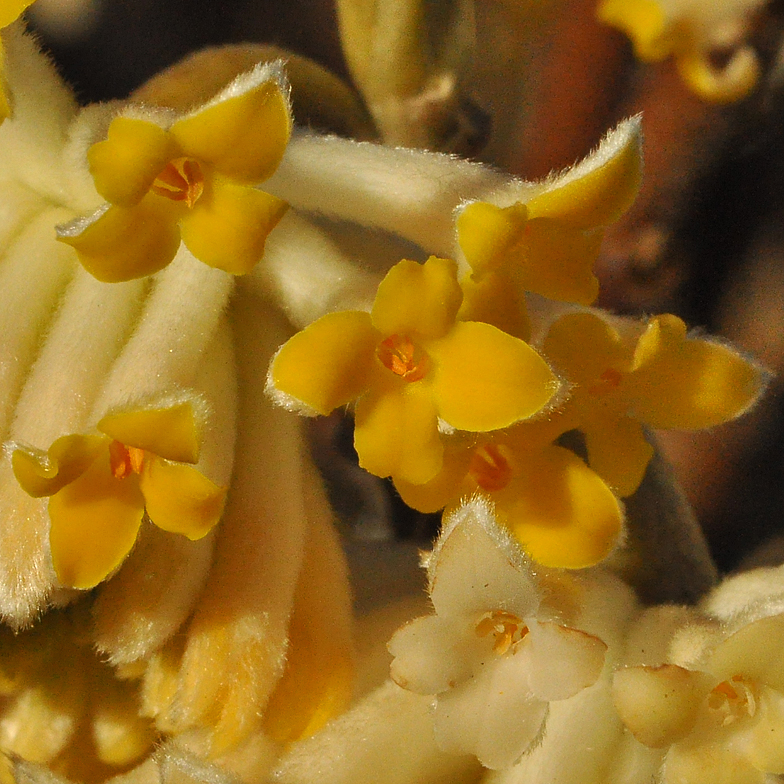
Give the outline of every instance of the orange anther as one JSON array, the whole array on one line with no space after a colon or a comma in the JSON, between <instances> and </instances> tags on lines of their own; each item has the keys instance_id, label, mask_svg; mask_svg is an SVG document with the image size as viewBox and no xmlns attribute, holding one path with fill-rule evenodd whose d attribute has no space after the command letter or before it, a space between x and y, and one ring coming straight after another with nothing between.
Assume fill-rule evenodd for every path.
<instances>
[{"instance_id":1,"label":"orange anther","mask_svg":"<svg viewBox=\"0 0 784 784\"><path fill-rule=\"evenodd\" d=\"M588 392L593 395L600 396L610 393L619 387L623 380L623 374L614 368L607 368L600 376L598 380L588 388Z\"/></svg>"},{"instance_id":2,"label":"orange anther","mask_svg":"<svg viewBox=\"0 0 784 784\"><path fill-rule=\"evenodd\" d=\"M110 465L113 476L118 479L123 479L132 473L140 474L143 466L144 458L144 450L134 447L128 447L115 440L109 445Z\"/></svg>"},{"instance_id":3,"label":"orange anther","mask_svg":"<svg viewBox=\"0 0 784 784\"><path fill-rule=\"evenodd\" d=\"M485 613L476 624L475 631L478 637L484 637L492 634L494 641L493 649L496 654L503 655L515 644L519 642L528 634L529 630L519 617L507 611L497 610Z\"/></svg>"},{"instance_id":4,"label":"orange anther","mask_svg":"<svg viewBox=\"0 0 784 784\"><path fill-rule=\"evenodd\" d=\"M474 452L469 467L469 472L481 489L490 492L501 490L508 484L512 477L513 471L508 461L497 445L490 443L477 448Z\"/></svg>"},{"instance_id":5,"label":"orange anther","mask_svg":"<svg viewBox=\"0 0 784 784\"><path fill-rule=\"evenodd\" d=\"M192 208L204 191L204 176L200 165L196 160L182 157L170 161L159 174L151 187L152 192L175 201L185 201L188 207Z\"/></svg>"},{"instance_id":6,"label":"orange anther","mask_svg":"<svg viewBox=\"0 0 784 784\"><path fill-rule=\"evenodd\" d=\"M427 372L427 355L419 349L408 336L392 335L380 343L376 352L379 359L384 366L395 374L410 382L421 380Z\"/></svg>"}]
</instances>

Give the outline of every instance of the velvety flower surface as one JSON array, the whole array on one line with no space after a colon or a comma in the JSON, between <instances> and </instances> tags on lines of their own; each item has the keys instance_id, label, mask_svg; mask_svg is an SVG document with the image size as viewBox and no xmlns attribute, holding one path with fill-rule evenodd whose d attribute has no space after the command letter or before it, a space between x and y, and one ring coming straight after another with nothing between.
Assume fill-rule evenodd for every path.
<instances>
[{"instance_id":1,"label":"velvety flower surface","mask_svg":"<svg viewBox=\"0 0 784 784\"><path fill-rule=\"evenodd\" d=\"M637 55L641 60L654 62L673 56L682 78L693 91L706 100L724 103L742 99L756 86L761 70L756 51L745 41L752 15L763 5L764 0L710 0L702 3L689 0L604 0L599 4L598 15L601 20L625 32L631 39ZM731 56L723 67L716 66L711 56L714 52L731 50Z\"/></svg>"},{"instance_id":2,"label":"velvety flower surface","mask_svg":"<svg viewBox=\"0 0 784 784\"><path fill-rule=\"evenodd\" d=\"M5 0L0 6L0 30L8 26L17 19L34 0ZM0 37L0 123L8 117L11 113L11 105L4 75L4 53L2 41Z\"/></svg>"},{"instance_id":3,"label":"velvety flower surface","mask_svg":"<svg viewBox=\"0 0 784 784\"><path fill-rule=\"evenodd\" d=\"M428 560L429 590L435 613L410 622L395 634L388 647L394 658L390 674L399 685L416 693L436 695L435 728L437 744L446 751L474 754L488 768L506 768L519 759L541 736L550 702L567 699L595 682L603 669L606 645L594 635L539 617L541 594L536 579L520 550L494 522L486 507L474 503L451 517Z\"/></svg>"},{"instance_id":4,"label":"velvety flower surface","mask_svg":"<svg viewBox=\"0 0 784 784\"><path fill-rule=\"evenodd\" d=\"M770 780L766 774L784 774L784 615L774 615L752 621L720 641L699 668L687 668L672 664L632 667L619 670L614 677L614 697L616 706L625 724L640 742L650 747L667 749L661 774L663 784L686 782L693 784L762 784Z\"/></svg>"},{"instance_id":5,"label":"velvety flower surface","mask_svg":"<svg viewBox=\"0 0 784 784\"><path fill-rule=\"evenodd\" d=\"M551 398L559 385L546 363L529 345L486 323L457 321L462 297L453 261L431 257L423 266L407 259L397 264L381 282L371 313L348 311L323 316L284 345L271 364L268 388L281 403L296 409L323 414L356 400L355 442L361 466L379 476L395 475L417 485L435 477L443 464L443 446L439 431L439 419L455 430L484 432L509 426L538 412Z\"/></svg>"},{"instance_id":6,"label":"velvety flower surface","mask_svg":"<svg viewBox=\"0 0 784 784\"><path fill-rule=\"evenodd\" d=\"M182 240L194 256L208 265L236 274L248 273L263 255L266 238L288 208L284 201L253 187L273 174L283 155L292 129L286 84L278 67L261 65L239 78L206 105L185 116L174 119L167 113L162 115L131 109L111 121L107 138L89 149L88 160L97 191L109 202L90 217L80 219L58 228L59 239L73 246L85 268L101 281L118 282L155 273L171 262Z\"/></svg>"},{"instance_id":7,"label":"velvety flower surface","mask_svg":"<svg viewBox=\"0 0 784 784\"><path fill-rule=\"evenodd\" d=\"M58 578L63 585L78 588L91 588L103 580L122 563L134 544L145 513L160 529L184 535L193 540L203 537L220 520L227 489L216 485L196 469L199 448L195 417L191 404L185 403L167 408L108 414L96 425L100 435L71 435L58 438L46 452L26 447L16 447L12 459L15 476L26 492L35 497L49 496L50 542L53 562Z\"/></svg>"},{"instance_id":8,"label":"velvety flower surface","mask_svg":"<svg viewBox=\"0 0 784 784\"><path fill-rule=\"evenodd\" d=\"M543 352L573 384L570 397L559 412L562 432L577 428L585 435L589 464L622 497L630 495L639 485L654 451L644 435L644 427L691 430L711 427L743 414L756 400L765 387L765 375L760 368L728 346L708 339L688 335L684 322L672 315L655 316L644 327L633 322L611 322L595 313L581 312L564 315L552 324L543 342Z\"/></svg>"}]
</instances>

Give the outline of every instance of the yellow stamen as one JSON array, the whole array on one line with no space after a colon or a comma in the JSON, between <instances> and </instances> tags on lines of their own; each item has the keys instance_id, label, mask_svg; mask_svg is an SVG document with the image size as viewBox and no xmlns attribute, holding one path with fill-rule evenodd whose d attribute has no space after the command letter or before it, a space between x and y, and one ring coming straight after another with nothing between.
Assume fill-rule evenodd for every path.
<instances>
[{"instance_id":1,"label":"yellow stamen","mask_svg":"<svg viewBox=\"0 0 784 784\"><path fill-rule=\"evenodd\" d=\"M512 613L501 610L494 610L484 614L477 623L475 630L477 636L482 637L492 634L494 638L493 650L499 656L503 655L514 645L519 642L528 634L529 630L522 620Z\"/></svg>"},{"instance_id":2,"label":"yellow stamen","mask_svg":"<svg viewBox=\"0 0 784 784\"><path fill-rule=\"evenodd\" d=\"M752 717L756 714L757 704L756 688L754 683L739 675L734 675L729 680L723 681L713 688L708 697L708 708L718 715L724 727L745 716Z\"/></svg>"},{"instance_id":3,"label":"yellow stamen","mask_svg":"<svg viewBox=\"0 0 784 784\"><path fill-rule=\"evenodd\" d=\"M488 492L492 492L504 489L511 479L513 471L508 461L497 445L491 443L482 446L474 451L469 468L469 472L480 488Z\"/></svg>"},{"instance_id":4,"label":"yellow stamen","mask_svg":"<svg viewBox=\"0 0 784 784\"><path fill-rule=\"evenodd\" d=\"M144 458L144 450L133 447L128 447L115 440L109 446L111 472L116 479L124 479L132 473L140 474L143 466Z\"/></svg>"},{"instance_id":5,"label":"yellow stamen","mask_svg":"<svg viewBox=\"0 0 784 784\"><path fill-rule=\"evenodd\" d=\"M192 208L203 193L205 179L200 165L196 160L184 157L171 160L159 174L151 187L152 192L175 201L185 201L188 207Z\"/></svg>"},{"instance_id":6,"label":"yellow stamen","mask_svg":"<svg viewBox=\"0 0 784 784\"><path fill-rule=\"evenodd\" d=\"M395 374L410 382L421 380L427 372L428 360L427 355L417 347L408 336L393 335L381 342L376 352L379 359L384 366Z\"/></svg>"}]
</instances>

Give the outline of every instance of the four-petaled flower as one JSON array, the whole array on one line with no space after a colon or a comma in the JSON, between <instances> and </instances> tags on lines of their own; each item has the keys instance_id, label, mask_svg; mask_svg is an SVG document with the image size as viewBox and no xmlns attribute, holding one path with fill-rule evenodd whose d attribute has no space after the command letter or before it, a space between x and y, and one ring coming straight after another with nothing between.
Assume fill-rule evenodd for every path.
<instances>
[{"instance_id":1,"label":"four-petaled flower","mask_svg":"<svg viewBox=\"0 0 784 784\"><path fill-rule=\"evenodd\" d=\"M88 158L97 191L109 202L93 215L58 227L58 238L74 247L83 266L100 281L117 282L145 276L161 270L174 258L181 240L192 254L202 262L234 274L247 274L263 255L266 238L288 208L286 202L253 187L273 175L283 155L292 129L286 84L278 65L259 66L236 80L206 105L174 121L169 113L157 114L133 107L110 123L107 139L90 147Z\"/></svg>"},{"instance_id":2,"label":"four-petaled flower","mask_svg":"<svg viewBox=\"0 0 784 784\"><path fill-rule=\"evenodd\" d=\"M576 166L540 184L517 183L493 195L493 203L481 201L468 202L458 209L456 220L457 239L462 255L471 272L461 280L465 296L459 317L493 324L510 333L527 340L529 331L525 298L526 290L556 300L588 305L597 298L600 283L591 270L598 255L605 227L617 220L631 205L640 186L642 166L640 124L632 118L608 136L594 153Z\"/></svg>"},{"instance_id":3,"label":"four-petaled flower","mask_svg":"<svg viewBox=\"0 0 784 784\"><path fill-rule=\"evenodd\" d=\"M195 414L191 403L185 402L162 408L141 409L108 414L97 425L98 434L76 434L57 438L47 452L15 444L12 455L13 470L22 488L33 497L49 497L50 541L53 562L58 578L63 585L83 589L90 588L101 582L119 566L133 547L145 515L160 528L195 540L205 536L220 519L227 489L215 484L194 467L199 458L199 441Z\"/></svg>"},{"instance_id":4,"label":"four-petaled flower","mask_svg":"<svg viewBox=\"0 0 784 784\"><path fill-rule=\"evenodd\" d=\"M453 509L462 500L481 492L493 500L498 521L512 532L527 554L536 561L550 567L581 568L594 565L607 556L617 543L623 527L623 512L618 500L604 481L570 450L550 443L561 431L556 417L522 423L508 430L472 439L453 439L446 445L443 470L432 480L422 485L414 485L393 477L397 491L408 505L423 512L434 512L442 508Z\"/></svg>"},{"instance_id":5,"label":"four-petaled flower","mask_svg":"<svg viewBox=\"0 0 784 784\"><path fill-rule=\"evenodd\" d=\"M699 668L687 668L672 664L628 667L615 672L613 684L614 700L621 718L637 739L649 747L667 749L661 774L661 784L763 784L771 779L765 774L784 774L784 615L775 615L755 620L743 626L716 645Z\"/></svg>"},{"instance_id":6,"label":"four-petaled flower","mask_svg":"<svg viewBox=\"0 0 784 784\"><path fill-rule=\"evenodd\" d=\"M486 505L476 502L463 507L447 524L427 562L430 595L436 614L415 619L397 632L388 645L393 657L391 676L402 687L421 694L437 694L434 722L437 743L445 751L474 754L485 767L496 769L510 767L540 738L551 702L567 699L595 683L603 670L607 645L591 634L547 620L537 620L541 594L530 567L517 546L494 523Z\"/></svg>"},{"instance_id":7,"label":"four-petaled flower","mask_svg":"<svg viewBox=\"0 0 784 784\"><path fill-rule=\"evenodd\" d=\"M765 386L765 375L760 368L726 345L708 339L688 336L684 321L669 314L650 319L647 326L619 319L612 322L592 312L575 312L563 316L552 324L542 344L543 353L573 384L570 395L559 411L561 432L576 428L584 433L589 464L622 498L632 494L640 484L654 450L645 437L644 428L690 430L708 428L727 421L745 412L758 398Z\"/></svg>"},{"instance_id":8,"label":"four-petaled flower","mask_svg":"<svg viewBox=\"0 0 784 784\"><path fill-rule=\"evenodd\" d=\"M362 467L381 477L392 475L417 485L434 478L443 463L443 446L439 431L439 420L454 429L480 433L506 427L539 412L553 396L559 384L543 359L527 344L486 323L456 321L462 297L453 261L431 257L424 265L406 259L393 267L379 286L372 312L346 311L326 315L289 340L276 355L270 367L268 390L282 405L309 413L325 414L356 400L355 444Z\"/></svg>"},{"instance_id":9,"label":"four-petaled flower","mask_svg":"<svg viewBox=\"0 0 784 784\"><path fill-rule=\"evenodd\" d=\"M658 62L672 55L683 80L698 95L706 100L721 103L736 101L746 96L756 86L761 70L755 50L744 42L751 17L766 0L709 0L697 3L681 0L603 0L598 7L598 19L623 31L631 38L636 54L643 62ZM711 54L732 50L732 55L723 67L718 67L712 59Z\"/></svg>"}]
</instances>

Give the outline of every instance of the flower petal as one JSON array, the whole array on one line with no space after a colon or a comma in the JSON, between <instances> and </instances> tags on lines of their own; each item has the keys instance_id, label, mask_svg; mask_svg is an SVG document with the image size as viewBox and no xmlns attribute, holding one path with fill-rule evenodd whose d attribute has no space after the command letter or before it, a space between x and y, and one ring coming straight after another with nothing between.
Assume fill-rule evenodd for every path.
<instances>
[{"instance_id":1,"label":"flower petal","mask_svg":"<svg viewBox=\"0 0 784 784\"><path fill-rule=\"evenodd\" d=\"M422 382L413 382L402 387L385 391L369 393L358 401L355 416L354 444L359 457L359 465L377 476L383 477L394 475L413 484L421 484L432 479L441 468L443 461L443 448L437 426L437 413L428 388L423 386Z\"/></svg>"},{"instance_id":2,"label":"flower petal","mask_svg":"<svg viewBox=\"0 0 784 784\"><path fill-rule=\"evenodd\" d=\"M589 465L620 497L624 498L633 494L639 486L655 450L645 437L643 429L639 422L627 417L601 417L587 424L584 428Z\"/></svg>"},{"instance_id":3,"label":"flower petal","mask_svg":"<svg viewBox=\"0 0 784 784\"><path fill-rule=\"evenodd\" d=\"M252 72L237 80L213 102L174 123L169 132L187 155L214 166L221 174L244 183L259 183L270 177L278 166L289 140L292 124L287 96L276 78L267 78L272 70L258 65Z\"/></svg>"},{"instance_id":4,"label":"flower petal","mask_svg":"<svg viewBox=\"0 0 784 784\"><path fill-rule=\"evenodd\" d=\"M492 272L483 276L478 280L470 276L460 282L464 296L457 318L461 321L477 321L490 324L513 336L525 341L529 341L531 332L525 292L521 285L505 272Z\"/></svg>"},{"instance_id":5,"label":"flower petal","mask_svg":"<svg viewBox=\"0 0 784 784\"><path fill-rule=\"evenodd\" d=\"M709 51L697 49L676 56L676 63L679 72L685 83L701 98L719 104L731 103L746 97L758 83L762 69L756 53L752 46L746 45L735 50L729 62L721 69L716 68L711 61Z\"/></svg>"},{"instance_id":6,"label":"flower petal","mask_svg":"<svg viewBox=\"0 0 784 784\"><path fill-rule=\"evenodd\" d=\"M566 699L595 683L603 670L607 645L597 637L577 629L562 626L556 623L529 621L529 632L519 645L520 649L528 646L527 682L532 693L538 698L548 702ZM516 649L514 656L520 655Z\"/></svg>"},{"instance_id":7,"label":"flower petal","mask_svg":"<svg viewBox=\"0 0 784 784\"><path fill-rule=\"evenodd\" d=\"M552 185L527 203L530 220L540 217L556 218L576 228L591 229L608 225L614 222L629 208L636 197L642 181L642 150L641 125L639 117L627 120L608 133L597 150L563 175L553 180Z\"/></svg>"},{"instance_id":8,"label":"flower petal","mask_svg":"<svg viewBox=\"0 0 784 784\"><path fill-rule=\"evenodd\" d=\"M492 769L506 768L515 763L539 736L548 712L548 705L534 696L527 688L526 679L520 677L519 667L514 656L493 656L486 665L470 680L439 696L435 716L436 741L442 750L458 753L473 753L485 767Z\"/></svg>"},{"instance_id":9,"label":"flower petal","mask_svg":"<svg viewBox=\"0 0 784 784\"><path fill-rule=\"evenodd\" d=\"M12 455L12 464L14 475L21 486L27 493L35 498L52 495L84 473L98 455L106 440L99 436L69 435L57 439L47 452L23 446L15 448Z\"/></svg>"},{"instance_id":10,"label":"flower petal","mask_svg":"<svg viewBox=\"0 0 784 784\"><path fill-rule=\"evenodd\" d=\"M519 202L504 208L485 202L471 202L459 209L456 219L456 227L459 244L467 262L477 277L481 277L486 272L497 270L508 263L517 266L517 260L522 256L520 245L524 238L528 219L528 211L525 205Z\"/></svg>"},{"instance_id":11,"label":"flower petal","mask_svg":"<svg viewBox=\"0 0 784 784\"><path fill-rule=\"evenodd\" d=\"M152 458L146 462L139 485L144 498L147 513L153 523L163 530L184 535L191 540L199 539L208 533L219 521L223 511L227 488L218 486L192 466L173 463L165 460Z\"/></svg>"},{"instance_id":12,"label":"flower petal","mask_svg":"<svg viewBox=\"0 0 784 784\"><path fill-rule=\"evenodd\" d=\"M673 746L666 756L661 778L662 784L680 784L684 782L691 784L765 784L770 781L764 772L757 769L744 757L740 756L720 741L695 744L680 743Z\"/></svg>"},{"instance_id":13,"label":"flower petal","mask_svg":"<svg viewBox=\"0 0 784 784\"><path fill-rule=\"evenodd\" d=\"M727 421L745 412L755 401L764 388L764 376L760 369L727 346L704 339L687 337L685 324L673 314L653 318L638 343L634 358L634 372L628 382L631 410L642 421L654 428L696 429L710 427Z\"/></svg>"},{"instance_id":14,"label":"flower petal","mask_svg":"<svg viewBox=\"0 0 784 784\"><path fill-rule=\"evenodd\" d=\"M482 653L489 654L490 647L487 642L474 633L473 625L463 617L454 618L432 615L414 619L399 629L388 643L388 649L394 658L390 667L390 676L402 688L422 694L438 694L471 677L475 663Z\"/></svg>"},{"instance_id":15,"label":"flower petal","mask_svg":"<svg viewBox=\"0 0 784 784\"><path fill-rule=\"evenodd\" d=\"M57 227L57 236L59 240L75 248L81 263L89 273L102 282L113 283L147 276L161 270L173 260L180 243L180 233L176 223L175 213L167 207L167 200L154 195L148 195L136 206L129 208L111 206L100 210L91 217L77 220Z\"/></svg>"},{"instance_id":16,"label":"flower petal","mask_svg":"<svg viewBox=\"0 0 784 784\"><path fill-rule=\"evenodd\" d=\"M24 11L28 7L32 4L33 0L5 0L0 6L0 28L8 26L20 16Z\"/></svg>"},{"instance_id":17,"label":"flower petal","mask_svg":"<svg viewBox=\"0 0 784 784\"><path fill-rule=\"evenodd\" d=\"M425 513L432 513L444 508L448 504L456 503L466 490L464 483L474 451L469 446L455 446L445 445L442 469L433 479L423 484L413 484L393 475L394 486L403 500L408 506Z\"/></svg>"},{"instance_id":18,"label":"flower petal","mask_svg":"<svg viewBox=\"0 0 784 784\"><path fill-rule=\"evenodd\" d=\"M561 568L582 568L596 564L610 553L618 541L623 525L623 514L618 500L600 477L577 456L563 447L551 446L530 456L519 468L519 476L500 492L494 494L499 518L510 530L525 550L534 560L547 566Z\"/></svg>"},{"instance_id":19,"label":"flower petal","mask_svg":"<svg viewBox=\"0 0 784 784\"><path fill-rule=\"evenodd\" d=\"M762 688L758 707L759 717L749 732L746 742L745 750L750 762L758 769L770 773L779 775L784 774L784 694L777 690Z\"/></svg>"},{"instance_id":20,"label":"flower petal","mask_svg":"<svg viewBox=\"0 0 784 784\"><path fill-rule=\"evenodd\" d=\"M262 257L267 237L289 208L287 203L263 191L225 179L215 175L193 208L182 215L179 224L183 242L196 258L209 265L236 275L248 274Z\"/></svg>"},{"instance_id":21,"label":"flower petal","mask_svg":"<svg viewBox=\"0 0 784 784\"><path fill-rule=\"evenodd\" d=\"M453 324L462 300L462 294L456 278L457 266L454 261L431 256L424 265L410 260L404 260L393 266L379 285L371 316L373 324L383 336L397 335L418 336L425 338L439 338L445 335Z\"/></svg>"},{"instance_id":22,"label":"flower petal","mask_svg":"<svg viewBox=\"0 0 784 784\"><path fill-rule=\"evenodd\" d=\"M521 271L521 279L524 289L555 300L590 305L599 294L599 282L591 269L598 255L603 235L601 231L586 231L574 228L557 219L543 217L529 220L526 233L526 259Z\"/></svg>"},{"instance_id":23,"label":"flower petal","mask_svg":"<svg viewBox=\"0 0 784 784\"><path fill-rule=\"evenodd\" d=\"M618 29L627 34L634 45L635 53L639 59L645 62L659 61L667 57L673 46L673 38L666 35L667 19L662 5L655 0L604 0L598 5L597 16L601 21Z\"/></svg>"},{"instance_id":24,"label":"flower petal","mask_svg":"<svg viewBox=\"0 0 784 784\"><path fill-rule=\"evenodd\" d=\"M323 316L287 341L274 357L270 367L267 388L270 395L284 398L282 402L304 405L313 412L324 415L356 399L366 391L370 383L375 351L379 336L372 326L369 314L358 311L343 311Z\"/></svg>"},{"instance_id":25,"label":"flower petal","mask_svg":"<svg viewBox=\"0 0 784 784\"><path fill-rule=\"evenodd\" d=\"M194 464L198 462L200 447L200 436L193 404L189 400L172 406L109 413L98 422L97 429L111 438L126 446L139 448L168 460Z\"/></svg>"},{"instance_id":26,"label":"flower petal","mask_svg":"<svg viewBox=\"0 0 784 784\"><path fill-rule=\"evenodd\" d=\"M617 670L613 677L613 699L621 719L637 740L650 748L662 748L684 738L694 727L702 699L709 689L702 674L671 664L665 664L657 667L645 666L628 667Z\"/></svg>"},{"instance_id":27,"label":"flower petal","mask_svg":"<svg viewBox=\"0 0 784 784\"><path fill-rule=\"evenodd\" d=\"M53 564L59 581L65 586L83 589L92 588L103 580L120 565L134 544L144 512L144 501L137 482L132 479L117 479L113 476L107 455L94 461L87 471L50 498L49 513L51 521L50 540Z\"/></svg>"},{"instance_id":28,"label":"flower petal","mask_svg":"<svg viewBox=\"0 0 784 784\"><path fill-rule=\"evenodd\" d=\"M177 146L167 130L152 122L132 117L117 117L110 123L106 140L94 144L86 153L97 192L110 203L125 207L137 205L147 193L158 175L170 160L178 155Z\"/></svg>"},{"instance_id":29,"label":"flower petal","mask_svg":"<svg viewBox=\"0 0 784 784\"><path fill-rule=\"evenodd\" d=\"M502 332L493 326L477 322L459 322L445 339L427 343L426 349L437 364L433 372L433 395L440 417L456 429L481 432L507 427L538 412L550 401L558 386L558 382L544 360L527 344Z\"/></svg>"}]
</instances>

